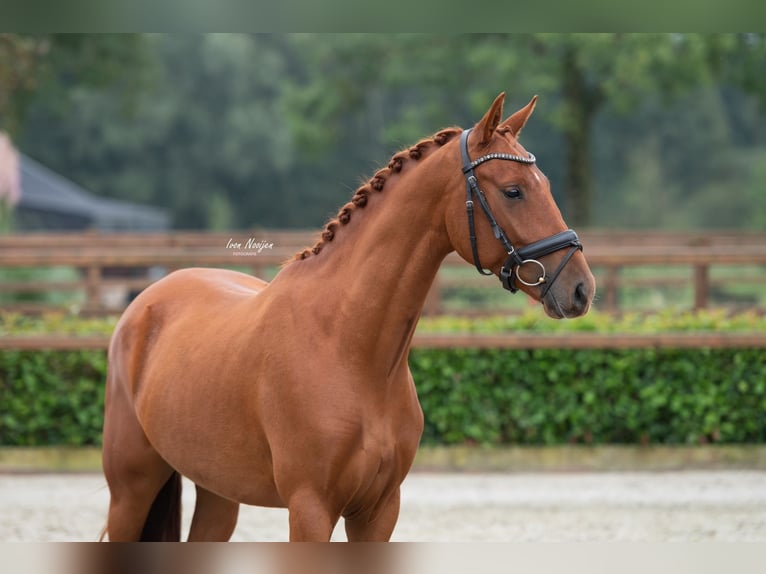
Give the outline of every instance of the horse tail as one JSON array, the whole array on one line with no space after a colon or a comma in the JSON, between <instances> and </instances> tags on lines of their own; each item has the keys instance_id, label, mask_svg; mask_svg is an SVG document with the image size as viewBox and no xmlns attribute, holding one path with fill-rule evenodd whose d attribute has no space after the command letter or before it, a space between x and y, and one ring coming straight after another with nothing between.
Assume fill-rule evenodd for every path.
<instances>
[{"instance_id":1,"label":"horse tail","mask_svg":"<svg viewBox=\"0 0 766 574\"><path fill-rule=\"evenodd\" d=\"M150 509L141 534L140 541L179 542L181 533L181 499L182 485L180 473L174 471L155 498Z\"/></svg>"}]
</instances>

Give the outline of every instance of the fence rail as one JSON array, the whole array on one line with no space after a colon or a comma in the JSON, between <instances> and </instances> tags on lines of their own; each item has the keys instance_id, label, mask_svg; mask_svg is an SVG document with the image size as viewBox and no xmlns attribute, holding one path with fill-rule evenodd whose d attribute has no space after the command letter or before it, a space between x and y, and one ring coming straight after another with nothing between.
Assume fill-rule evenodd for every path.
<instances>
[{"instance_id":1,"label":"fence rail","mask_svg":"<svg viewBox=\"0 0 766 574\"><path fill-rule=\"evenodd\" d=\"M442 349L446 348L513 349L600 349L693 348L723 349L730 348L766 348L766 333L669 333L645 334L593 333L547 334L510 333L498 334L415 334L412 345L416 348ZM104 350L108 348L109 337L103 335L83 336L47 335L13 335L0 338L0 350L32 351L43 350Z\"/></svg>"},{"instance_id":2,"label":"fence rail","mask_svg":"<svg viewBox=\"0 0 766 574\"><path fill-rule=\"evenodd\" d=\"M192 266L211 266L240 268L267 278L290 256L314 241L317 233L272 230L266 231L215 233L115 234L94 233L40 234L0 236L0 270L67 267L79 270L73 278L48 281L26 279L0 274L0 298L54 292L80 293L84 301L79 310L84 314L118 313L123 309L131 293L137 292L164 274L178 268ZM691 288L693 295L691 306L698 309L710 306L714 292L733 287L766 285L766 233L716 232L623 232L591 230L581 233L586 256L598 279L600 296L597 305L600 310L613 312L622 310L621 292L630 287L647 288L661 285L671 289ZM447 257L426 303L425 314L437 314L444 311L445 290L464 288L497 288L497 283L477 275L455 276L444 271L468 266L454 253ZM238 256L228 245L230 240L244 242L249 238L274 245L254 256ZM48 303L16 301L4 304L2 308L25 312L39 312L52 308ZM733 272L714 278L711 268L752 266L757 272L746 276ZM632 277L624 271L642 267L660 268L652 276Z\"/></svg>"}]
</instances>

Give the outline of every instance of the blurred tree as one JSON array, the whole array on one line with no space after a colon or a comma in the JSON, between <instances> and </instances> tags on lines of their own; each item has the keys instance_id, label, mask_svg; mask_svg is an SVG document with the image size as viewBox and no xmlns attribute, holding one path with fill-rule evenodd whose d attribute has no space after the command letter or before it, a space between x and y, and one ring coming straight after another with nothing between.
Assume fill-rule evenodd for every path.
<instances>
[{"instance_id":1,"label":"blurred tree","mask_svg":"<svg viewBox=\"0 0 766 574\"><path fill-rule=\"evenodd\" d=\"M507 112L515 110L536 93L542 96L535 120L525 128L523 144L537 155L570 224L651 225L690 225L728 224L755 225L758 187L764 176L754 167L766 146L763 106L766 86L758 70L765 68L763 35L613 34L510 34L456 35L411 34L273 35L212 34L85 37L45 37L44 62L35 74L35 91L28 98L19 148L102 195L155 203L171 210L176 228L317 227L347 199L363 174L371 174L397 149L448 125L472 125L501 90L508 90Z\"/></svg>"},{"instance_id":2,"label":"blurred tree","mask_svg":"<svg viewBox=\"0 0 766 574\"><path fill-rule=\"evenodd\" d=\"M299 155L311 158L314 180L331 184L306 191L312 202L324 205L327 215L346 199L364 174L370 175L396 151L444 127L455 125L471 125L478 120L498 93L507 88L513 77L511 73L517 63L513 51L495 53L491 42L481 35L367 34L326 35L304 34L293 36L296 59L302 63L301 72L288 85L285 92L287 116ZM518 101L522 91L514 93Z\"/></svg>"},{"instance_id":3,"label":"blurred tree","mask_svg":"<svg viewBox=\"0 0 766 574\"><path fill-rule=\"evenodd\" d=\"M46 37L20 35L16 34L2 33L0 37L0 91L0 129L12 134L16 132L23 114L24 104L30 93L36 88L40 65L48 50L49 41Z\"/></svg>"},{"instance_id":4,"label":"blurred tree","mask_svg":"<svg viewBox=\"0 0 766 574\"><path fill-rule=\"evenodd\" d=\"M766 76L763 69L766 64L766 33L740 33L736 34L720 34L708 36L707 49L708 60L718 80L726 84L737 86L757 99L762 109L766 109Z\"/></svg>"},{"instance_id":5,"label":"blurred tree","mask_svg":"<svg viewBox=\"0 0 766 574\"><path fill-rule=\"evenodd\" d=\"M22 145L30 153L98 194L147 202L170 208L177 227L198 228L227 228L253 225L254 220L284 225L279 216L286 198L279 193L292 157L291 137L281 118L280 95L285 78L283 52L284 36L255 36L235 34L153 35L142 39L153 60L143 71L146 85L125 106L121 84L72 86L61 80L57 87L68 95L63 107L46 95L29 115Z\"/></svg>"},{"instance_id":6,"label":"blurred tree","mask_svg":"<svg viewBox=\"0 0 766 574\"><path fill-rule=\"evenodd\" d=\"M598 115L606 110L623 115L635 112L645 100L655 94L661 95L659 105L670 101L696 86L709 84L712 78L706 51L706 38L698 35L646 34L542 34L522 37L518 43L534 59L538 74L549 74L548 93L556 102L547 118L563 135L566 161L564 186L567 194L568 220L574 225L589 225L594 223L592 216L595 196L595 186L593 138L595 125Z\"/></svg>"},{"instance_id":7,"label":"blurred tree","mask_svg":"<svg viewBox=\"0 0 766 574\"><path fill-rule=\"evenodd\" d=\"M766 147L765 83L750 78L757 60L766 68L766 54L751 34L747 43L742 41L738 34L684 36L687 43L696 42L705 75L695 82L692 77L667 83L672 89L662 89L646 92L631 106L629 115L607 109L594 123L594 141L592 161L598 172L598 184L592 203L593 221L599 224L623 227L760 228L766 214L766 203L754 199L766 189L759 165Z\"/></svg>"},{"instance_id":8,"label":"blurred tree","mask_svg":"<svg viewBox=\"0 0 766 574\"><path fill-rule=\"evenodd\" d=\"M433 36L429 35L302 37L300 44L311 73L292 94L297 110L316 109L320 125L342 126L345 134L351 126L341 121L351 114L361 115L356 127L367 126L367 133L381 132L380 141L406 143L439 124L460 122L467 126L476 120L496 94L510 85L516 98L537 93L544 97L538 113L558 132L565 163L560 183L566 195L567 217L573 225L591 225L595 183L592 139L596 117L607 108L618 114L634 110L648 94L659 93L668 101L692 87L711 82L705 36L657 34L546 34L524 35L494 34L490 35ZM304 113L295 114L293 125L302 142L316 149L326 149L332 142L338 145L336 130L322 131L303 123ZM372 144L355 149L380 157L379 149Z\"/></svg>"},{"instance_id":9,"label":"blurred tree","mask_svg":"<svg viewBox=\"0 0 766 574\"><path fill-rule=\"evenodd\" d=\"M33 99L39 103L42 99L66 111L71 90L77 86L105 86L119 83L123 95L133 95L142 88L141 73L146 63L146 54L142 49L142 37L138 35L122 34L117 35L99 34L50 34L26 35L2 33L0 37L0 101L0 128L14 135L20 127L27 107Z\"/></svg>"}]
</instances>

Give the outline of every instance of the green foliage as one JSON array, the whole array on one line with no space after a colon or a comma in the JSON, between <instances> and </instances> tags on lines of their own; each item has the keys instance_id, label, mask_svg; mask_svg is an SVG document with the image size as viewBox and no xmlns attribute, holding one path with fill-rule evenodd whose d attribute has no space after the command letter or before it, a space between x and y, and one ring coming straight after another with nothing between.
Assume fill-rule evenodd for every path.
<instances>
[{"instance_id":1,"label":"green foliage","mask_svg":"<svg viewBox=\"0 0 766 574\"><path fill-rule=\"evenodd\" d=\"M39 73L40 63L46 48L46 43L44 39L36 36L2 33L0 37L0 84L3 88L0 92L0 130L9 132L13 134L18 128L26 99L36 86L36 78Z\"/></svg>"},{"instance_id":2,"label":"green foliage","mask_svg":"<svg viewBox=\"0 0 766 574\"><path fill-rule=\"evenodd\" d=\"M467 317L443 316L421 318L418 327L418 333L481 333L494 334L506 332L549 333L563 334L580 332L607 333L654 334L666 332L753 332L766 331L766 317L756 311L747 311L732 315L724 309L717 309L694 311L678 311L667 309L649 315L637 313L626 313L618 317L608 314L591 311L585 316L573 321L553 321L545 317L537 308L518 315L507 316Z\"/></svg>"},{"instance_id":3,"label":"green foliage","mask_svg":"<svg viewBox=\"0 0 766 574\"><path fill-rule=\"evenodd\" d=\"M110 336L117 322L117 317L96 317L86 318L60 313L50 313L40 316L34 316L0 310L0 336L9 335L28 335L53 333L63 335L101 335Z\"/></svg>"},{"instance_id":4,"label":"green foliage","mask_svg":"<svg viewBox=\"0 0 766 574\"><path fill-rule=\"evenodd\" d=\"M360 179L386 163L392 152L448 125L469 125L477 120L500 90L508 90L507 109L517 109L535 93L541 96L533 121L524 129L523 144L537 155L569 223L621 227L763 227L763 155L766 144L765 36L761 34L348 34L62 35L10 38L11 51L4 54L0 42L0 80L13 71L11 98L6 105L21 124L19 148L99 195L159 205L171 211L175 228L317 227L348 198ZM29 71L19 76L12 63Z\"/></svg>"},{"instance_id":5,"label":"green foliage","mask_svg":"<svg viewBox=\"0 0 766 574\"><path fill-rule=\"evenodd\" d=\"M585 350L481 350L477 349L431 350L417 349L412 351L410 363L426 419L424 441L428 443L532 444L541 445L568 443L604 444L609 443L646 444L761 443L766 439L766 361L761 350L629 350L619 351Z\"/></svg>"},{"instance_id":6,"label":"green foliage","mask_svg":"<svg viewBox=\"0 0 766 574\"><path fill-rule=\"evenodd\" d=\"M413 349L410 363L426 419L424 442L448 444L508 444L621 443L636 444L763 443L766 439L766 357L761 349L735 349L547 350ZM1 351L0 356L0 445L77 445L100 444L107 354L100 351L55 352ZM424 318L418 327L420 332L485 332L574 333L578 332L623 333L764 331L766 318L752 312L731 316L719 311L700 313L661 313L653 316L627 315L620 319L594 313L576 321L548 321L535 311L512 317L469 319L454 317ZM0 313L0 335L45 333L110 334L115 319L78 319L63 315L34 318Z\"/></svg>"},{"instance_id":7,"label":"green foliage","mask_svg":"<svg viewBox=\"0 0 766 574\"><path fill-rule=\"evenodd\" d=\"M278 36L234 34L143 36L141 46L152 54L141 76L142 88L136 92L128 106L122 96L125 90L121 80L101 87L78 84L78 89L69 89L59 81L49 92L67 91L65 110L58 99L42 92L28 115L20 145L27 153L98 194L168 207L178 228L241 228L271 221L283 225L291 223L274 216L281 212L290 215L284 204L291 195L284 191L285 174L293 164L293 141L283 119L282 102L289 50Z\"/></svg>"},{"instance_id":8,"label":"green foliage","mask_svg":"<svg viewBox=\"0 0 766 574\"><path fill-rule=\"evenodd\" d=\"M766 438L766 357L761 349L511 350L456 349L452 350L415 349L411 353L410 363L426 418L425 443L535 444L587 443L670 444L763 442ZM596 332L601 333L724 332L756 332L766 330L766 318L754 311L730 316L723 310L692 313L666 311L651 315L627 314L619 318L593 312L575 321L549 321L532 311L513 317L464 318L460 317L423 318L419 326L420 332L475 333L527 332L540 333Z\"/></svg>"},{"instance_id":9,"label":"green foliage","mask_svg":"<svg viewBox=\"0 0 766 574\"><path fill-rule=\"evenodd\" d=\"M0 268L0 283L7 282L43 283L50 282L65 282L70 281L75 282L81 277L75 268L67 267L33 268L23 267L15 268ZM46 303L52 305L77 305L83 298L81 294L71 292L53 291L43 291L41 292L26 292L18 293L0 292L0 304L27 302L33 302Z\"/></svg>"},{"instance_id":10,"label":"green foliage","mask_svg":"<svg viewBox=\"0 0 766 574\"><path fill-rule=\"evenodd\" d=\"M145 71L150 67L143 36L134 34L12 34L2 33L0 37L0 92L0 128L14 134L24 127L24 118L30 107L41 102L63 115L71 114L70 104L81 90L115 88L116 99L123 104L144 87Z\"/></svg>"},{"instance_id":11,"label":"green foliage","mask_svg":"<svg viewBox=\"0 0 766 574\"><path fill-rule=\"evenodd\" d=\"M0 444L17 446L68 445L76 446L100 444L103 419L104 384L106 371L106 353L99 351L54 352L50 351L0 351L0 440Z\"/></svg>"},{"instance_id":12,"label":"green foliage","mask_svg":"<svg viewBox=\"0 0 766 574\"><path fill-rule=\"evenodd\" d=\"M106 352L87 350L62 352L1 350L0 355L0 445L27 446L54 445L68 445L75 446L100 444L103 421L104 387L106 372ZM74 335L109 335L117 321L113 318L97 318L83 319L61 314L51 314L41 317L31 317L16 313L0 312L0 336L54 333Z\"/></svg>"}]
</instances>

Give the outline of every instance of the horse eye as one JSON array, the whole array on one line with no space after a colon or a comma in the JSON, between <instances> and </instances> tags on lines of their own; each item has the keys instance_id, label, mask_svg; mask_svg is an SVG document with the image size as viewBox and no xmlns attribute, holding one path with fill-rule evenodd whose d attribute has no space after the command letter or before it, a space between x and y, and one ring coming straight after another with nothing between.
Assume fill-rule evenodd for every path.
<instances>
[{"instance_id":1,"label":"horse eye","mask_svg":"<svg viewBox=\"0 0 766 574\"><path fill-rule=\"evenodd\" d=\"M503 190L502 192L504 196L510 199L522 199L522 194L519 188L515 187Z\"/></svg>"}]
</instances>

